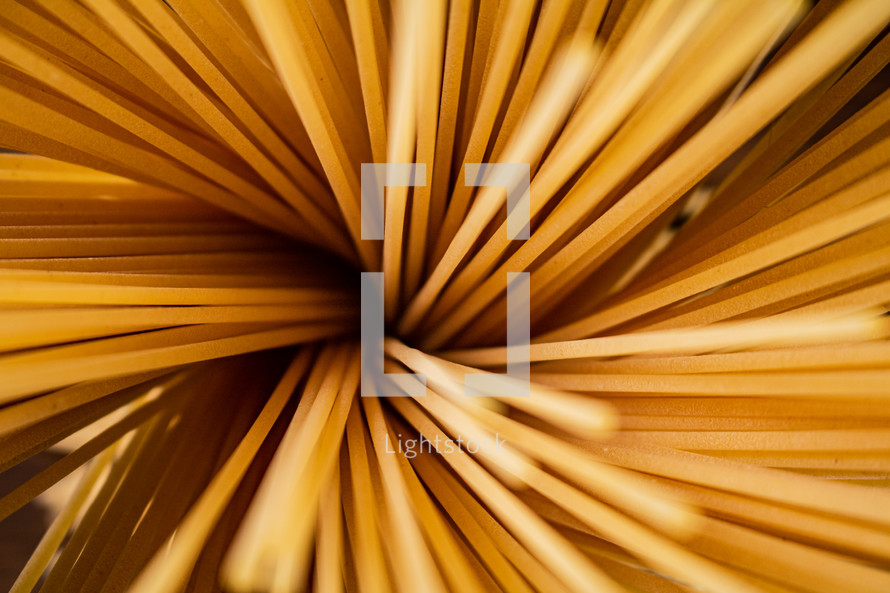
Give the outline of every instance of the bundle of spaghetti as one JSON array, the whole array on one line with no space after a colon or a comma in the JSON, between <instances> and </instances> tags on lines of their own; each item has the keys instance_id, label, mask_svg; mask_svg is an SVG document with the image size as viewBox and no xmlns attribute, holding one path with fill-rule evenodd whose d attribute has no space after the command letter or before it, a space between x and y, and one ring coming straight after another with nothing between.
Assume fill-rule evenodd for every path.
<instances>
[{"instance_id":1,"label":"bundle of spaghetti","mask_svg":"<svg viewBox=\"0 0 890 593\"><path fill-rule=\"evenodd\" d=\"M97 592L547 592L879 593L890 590L890 95L890 7L885 0L753 0L6 0L0 13L0 412L0 541L8 539L7 519L53 492L71 492L10 587L16 593ZM365 240L365 163L418 163L418 185L385 187L382 240ZM385 327L381 370L404 379L399 398L366 377L362 335L369 314ZM518 271L529 274L529 344L503 346L513 324L507 278ZM479 163L523 165L529 191L471 183ZM383 311L368 311L357 282L362 272L382 272ZM56 461L24 478L12 472L51 452ZM528 377L510 370L527 345ZM526 241L511 228L526 207Z\"/></svg>"}]
</instances>

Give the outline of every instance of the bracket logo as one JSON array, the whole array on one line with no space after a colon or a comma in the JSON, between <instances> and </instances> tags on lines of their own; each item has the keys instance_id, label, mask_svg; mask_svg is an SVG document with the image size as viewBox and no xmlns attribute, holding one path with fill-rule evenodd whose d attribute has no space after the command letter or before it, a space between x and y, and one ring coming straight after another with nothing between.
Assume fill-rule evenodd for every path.
<instances>
[{"instance_id":1,"label":"bracket logo","mask_svg":"<svg viewBox=\"0 0 890 593\"><path fill-rule=\"evenodd\" d=\"M384 373L384 293L383 272L361 272L361 393L362 397L423 397L426 393L426 377L422 374ZM530 274L526 272L507 273L507 358L506 373L467 373L464 380L465 394L469 396L529 396L530 389ZM386 187L413 187L426 185L426 165L422 163L362 163L361 168L361 240L384 240L384 193ZM482 163L464 165L464 181L467 186L505 187L507 195L507 235L511 240L528 240L530 235L530 166L526 163Z\"/></svg>"}]
</instances>

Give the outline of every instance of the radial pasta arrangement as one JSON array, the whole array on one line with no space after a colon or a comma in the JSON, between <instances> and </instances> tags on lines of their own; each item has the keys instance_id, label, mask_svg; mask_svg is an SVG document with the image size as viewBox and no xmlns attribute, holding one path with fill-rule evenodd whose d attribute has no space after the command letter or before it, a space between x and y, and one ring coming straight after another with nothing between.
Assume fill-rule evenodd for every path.
<instances>
[{"instance_id":1,"label":"radial pasta arrangement","mask_svg":"<svg viewBox=\"0 0 890 593\"><path fill-rule=\"evenodd\" d=\"M3 0L0 18L0 305L0 544L21 548L12 522L56 491L64 499L11 574L0 574L15 593L344 592L348 593L541 592L883 593L890 590L890 166L890 2L880 0L523 0Z\"/></svg>"}]
</instances>

